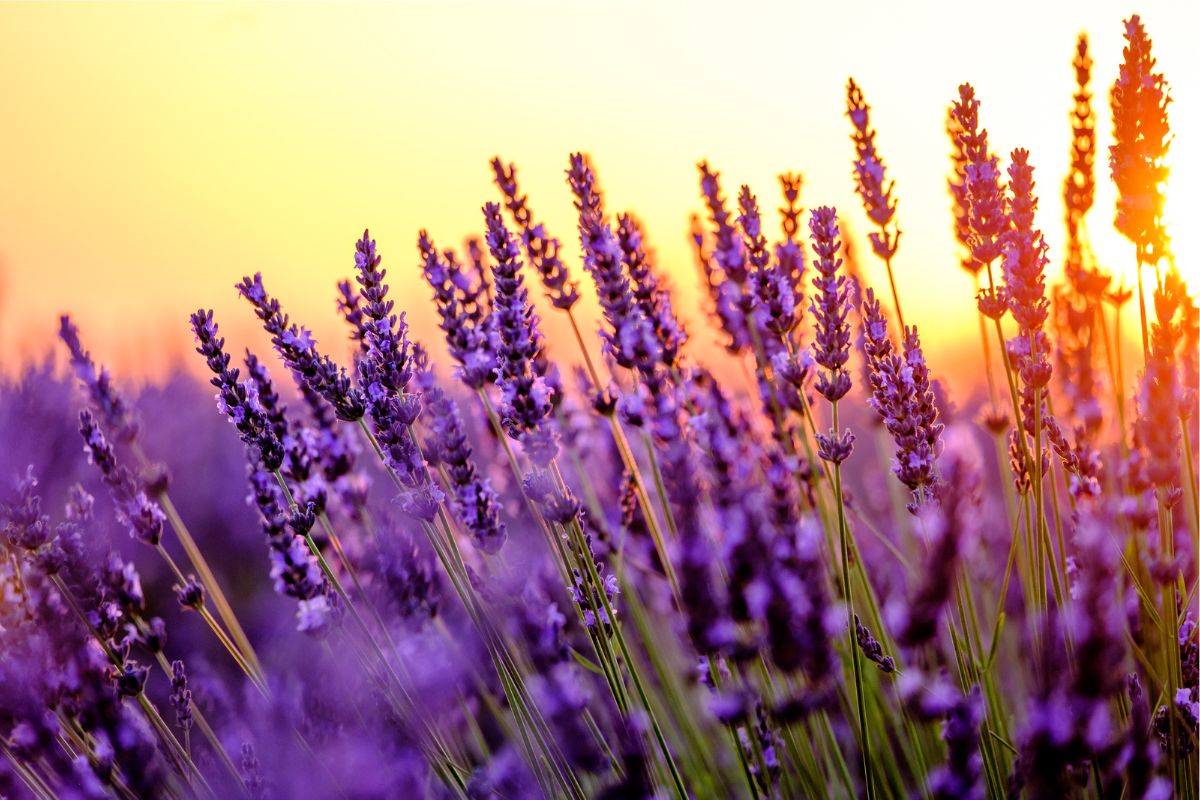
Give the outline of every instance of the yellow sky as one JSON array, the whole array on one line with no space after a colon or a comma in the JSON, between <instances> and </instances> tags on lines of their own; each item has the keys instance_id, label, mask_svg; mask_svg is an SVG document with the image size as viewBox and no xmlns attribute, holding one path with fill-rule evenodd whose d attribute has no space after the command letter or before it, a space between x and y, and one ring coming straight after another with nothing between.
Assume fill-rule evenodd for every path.
<instances>
[{"instance_id":1,"label":"yellow sky","mask_svg":"<svg viewBox=\"0 0 1200 800\"><path fill-rule=\"evenodd\" d=\"M0 94L4 115L0 167L0 357L6 370L47 350L59 311L75 314L95 354L129 374L157 374L190 353L186 316L199 305L212 306L234 342L266 347L231 285L257 269L292 314L343 355L333 303L334 282L350 272L354 239L369 225L393 277L395 300L427 337L434 314L416 268L415 232L425 226L444 247L481 228L480 204L495 197L486 161L495 153L516 162L535 211L576 253L572 209L562 173L570 150L591 152L612 209L639 212L687 313L698 314L700 299L686 237L688 213L699 208L695 162L705 157L721 170L729 196L747 181L769 209L777 205L776 173L803 171L805 205L836 204L859 236L867 227L852 187L843 83L853 74L871 102L879 147L897 184L903 239L895 267L906 317L919 323L936 362L976 335L969 280L957 269L944 182L947 162L943 115L959 81L975 83L996 149L1029 146L1043 193L1040 221L1058 259L1061 236L1060 183L1066 167L1074 37L1083 28L1092 35L1104 180L1109 121L1106 96L1120 58L1122 19L1137 9L1124 2L1042 2L996 4L795 2L779 8L666 4L450 2L438 5L0 5ZM1168 206L1181 267L1196 276L1200 193L1200 71L1194 49L1198 3L1154 2L1140 8L1172 90L1173 164ZM1115 267L1131 271L1132 251L1111 231L1112 191L1103 179L1090 222L1098 251Z\"/></svg>"}]
</instances>

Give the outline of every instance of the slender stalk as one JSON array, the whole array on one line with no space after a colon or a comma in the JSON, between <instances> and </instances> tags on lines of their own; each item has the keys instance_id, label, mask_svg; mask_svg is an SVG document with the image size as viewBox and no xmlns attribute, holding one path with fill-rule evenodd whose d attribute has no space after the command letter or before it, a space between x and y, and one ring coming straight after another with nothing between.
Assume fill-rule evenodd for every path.
<instances>
[{"instance_id":1,"label":"slender stalk","mask_svg":"<svg viewBox=\"0 0 1200 800\"><path fill-rule=\"evenodd\" d=\"M892 265L892 257L890 256L884 259L884 260L895 309L900 328L902 338L907 330L903 316L896 286Z\"/></svg>"},{"instance_id":2,"label":"slender stalk","mask_svg":"<svg viewBox=\"0 0 1200 800\"><path fill-rule=\"evenodd\" d=\"M854 620L853 593L849 576L850 553L848 527L846 522L840 463L835 463L833 467L835 496L837 505L838 527L841 556L841 572L847 611L848 633L856 700L858 710L863 772L867 798L873 800L875 796L871 759L871 749L864 695L862 670ZM838 401L832 401L833 432L839 430Z\"/></svg>"},{"instance_id":3,"label":"slender stalk","mask_svg":"<svg viewBox=\"0 0 1200 800\"><path fill-rule=\"evenodd\" d=\"M168 492L164 490L156 498L207 593L212 599L220 618L228 628L239 650L260 675L263 671L261 663L224 592L207 562L202 552L173 503ZM132 448L136 458L143 467L152 463L139 444L135 441Z\"/></svg>"}]
</instances>

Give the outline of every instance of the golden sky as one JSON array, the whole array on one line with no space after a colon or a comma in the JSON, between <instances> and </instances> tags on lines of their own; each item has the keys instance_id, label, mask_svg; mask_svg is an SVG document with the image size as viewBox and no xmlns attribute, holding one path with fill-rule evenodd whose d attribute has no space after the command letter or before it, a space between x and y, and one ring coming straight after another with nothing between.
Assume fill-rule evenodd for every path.
<instances>
[{"instance_id":1,"label":"golden sky","mask_svg":"<svg viewBox=\"0 0 1200 800\"><path fill-rule=\"evenodd\" d=\"M532 208L565 243L580 280L570 195L562 174L570 150L591 152L611 209L638 211L702 347L715 337L698 320L701 301L686 237L689 213L700 209L695 162L704 157L721 170L727 196L749 182L767 210L778 205L776 174L789 169L805 173L804 205L836 204L857 236L868 229L849 176L852 151L844 109L844 81L853 74L872 106L880 150L897 184L902 242L895 266L906 317L919 323L936 367L977 336L969 279L957 268L945 187L948 145L943 132L945 110L962 80L974 82L996 150L1029 146L1043 195L1040 216L1057 265L1062 234L1060 188L1068 156L1073 41L1081 29L1091 34L1100 129L1100 187L1090 224L1097 249L1113 269L1132 276L1132 251L1111 229L1113 194L1107 182L1108 92L1120 58L1122 19L1139 8L1110 0L1040 3L797 3L768 6L645 3L240 4L0 5L0 94L4 115L0 170L0 358L6 371L49 350L58 312L74 313L93 352L128 375L158 375L182 358L194 367L186 316L198 306L212 307L234 343L266 344L232 286L243 274L262 270L269 289L339 357L345 352L333 301L335 280L350 273L354 239L369 225L392 276L394 298L420 332L431 339L432 310L417 268L415 233L424 226L445 247L482 228L479 205L496 197L487 163L494 153L516 162ZM1194 40L1200 3L1148 2L1140 9L1172 90L1173 167L1167 206L1181 267L1194 279L1200 254L1200 65ZM862 247L870 277L883 278ZM566 330L547 323L554 344Z\"/></svg>"}]
</instances>

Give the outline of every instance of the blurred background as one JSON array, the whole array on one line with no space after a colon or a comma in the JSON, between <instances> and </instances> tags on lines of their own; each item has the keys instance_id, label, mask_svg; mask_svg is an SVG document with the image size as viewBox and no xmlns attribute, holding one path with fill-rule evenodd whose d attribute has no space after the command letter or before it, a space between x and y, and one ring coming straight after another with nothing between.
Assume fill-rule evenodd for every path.
<instances>
[{"instance_id":1,"label":"blurred background","mask_svg":"<svg viewBox=\"0 0 1200 800\"><path fill-rule=\"evenodd\" d=\"M903 237L895 267L906 316L920 324L935 371L954 383L956 361L978 353L970 277L959 269L945 184L949 166L944 114L961 81L975 84L995 150L1029 147L1041 190L1041 217L1056 274L1061 260L1061 182L1067 165L1075 35L1090 33L1099 128L1098 191L1089 229L1103 264L1128 281L1134 279L1132 248L1111 229L1113 189L1107 178L1108 94L1121 54L1124 17L1141 12L1171 89L1172 169L1166 210L1180 266L1195 289L1200 251L1200 64L1194 44L1200 5L1193 2L1126 3L1106 0L1086 3L1015 2L965 19L961 3L790 4L786 9L735 5L449 2L434 4L16 4L0 7L0 92L6 117L0 159L0 372L9 375L55 351L56 314L73 313L92 352L127 381L203 367L191 350L187 316L199 306L212 307L233 345L269 346L232 284L258 270L289 312L339 356L347 351L334 303L334 284L351 271L354 239L369 225L391 274L395 300L423 338L435 343L432 308L416 262L416 231L425 227L443 248L482 231L481 203L498 198L487 162L494 154L515 162L534 211L568 247L569 263L590 299L591 282L579 267L573 211L563 173L571 150L590 152L613 211L633 209L642 217L702 356L717 351L687 238L689 215L701 210L695 162L707 158L720 171L727 197L748 182L768 211L779 204L776 174L793 169L805 175L804 206L836 204L855 238L869 279L886 280L865 246L866 220L853 188L844 83L852 74L871 104L878 145L896 184ZM575 348L561 345L560 314L547 321L553 356L571 359Z\"/></svg>"}]
</instances>

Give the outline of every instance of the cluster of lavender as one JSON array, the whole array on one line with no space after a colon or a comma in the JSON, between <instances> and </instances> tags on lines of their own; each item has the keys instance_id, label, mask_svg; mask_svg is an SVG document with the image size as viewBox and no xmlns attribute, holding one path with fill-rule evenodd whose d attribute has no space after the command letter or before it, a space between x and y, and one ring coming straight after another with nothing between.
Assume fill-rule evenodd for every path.
<instances>
[{"instance_id":1,"label":"cluster of lavender","mask_svg":"<svg viewBox=\"0 0 1200 800\"><path fill-rule=\"evenodd\" d=\"M1117 228L1137 245L1142 359L1130 365L1118 321L1133 292L1115 283L1090 246L1085 218L1094 201L1096 124L1087 38L1075 49L1063 280L1053 280L1028 151L993 154L974 89L964 83L950 109L952 218L964 268L976 278L984 373L958 382L971 390L957 408L925 359L918 326L905 323L893 272L904 270L895 198L861 86L848 82L853 174L889 284L880 293L853 263L853 240L834 207L801 210L801 177L781 175L777 228L748 185L726 198L718 171L698 165L706 221L694 218L692 242L728 359L702 363L641 223L631 212L609 212L592 160L573 153L564 170L577 215L578 253L536 220L511 163L491 162L498 198L483 205L482 236L445 250L420 231L411 275L428 286L439 325L423 343L410 331L375 242L364 230L336 298L349 342L347 367L287 315L256 274L235 287L269 335L279 363L248 351L234 362L210 310L190 317L208 384L182 376L128 398L89 354L69 317L59 327L77 385L42 368L0 388L0 435L18 478L0 497L0 796L19 798L359 797L544 798L1196 798L1200 706L1197 624L1197 307L1171 257L1161 219L1169 98L1140 19L1133 17L1112 97ZM566 315L575 341L552 349L543 335L542 313ZM600 307L596 340L587 335L581 280L590 280Z\"/></svg>"}]
</instances>

